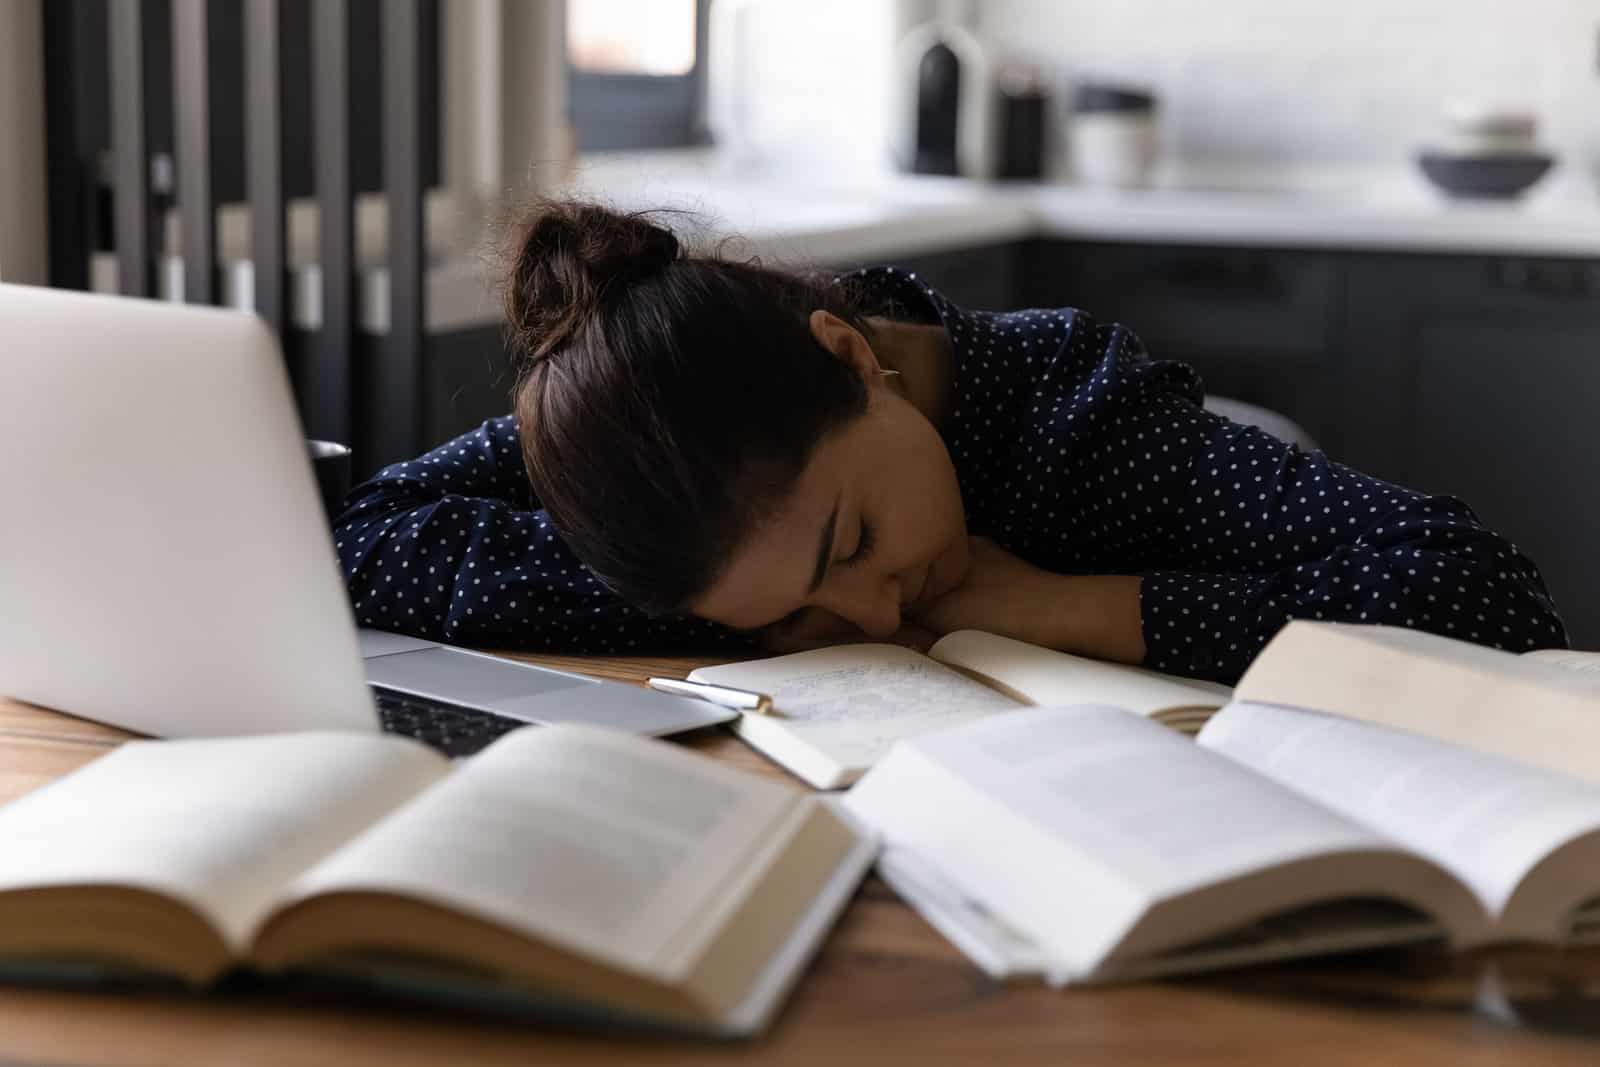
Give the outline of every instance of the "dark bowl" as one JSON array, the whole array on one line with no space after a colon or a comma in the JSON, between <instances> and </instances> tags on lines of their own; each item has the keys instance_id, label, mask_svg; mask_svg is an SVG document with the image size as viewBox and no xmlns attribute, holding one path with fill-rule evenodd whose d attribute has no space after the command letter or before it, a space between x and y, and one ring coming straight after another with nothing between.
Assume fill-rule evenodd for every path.
<instances>
[{"instance_id":1,"label":"dark bowl","mask_svg":"<svg viewBox=\"0 0 1600 1067\"><path fill-rule=\"evenodd\" d=\"M1425 174L1438 187L1451 195L1465 197L1507 198L1516 196L1542 178L1555 162L1554 157L1543 153L1502 154L1471 156L1423 151L1417 159Z\"/></svg>"}]
</instances>

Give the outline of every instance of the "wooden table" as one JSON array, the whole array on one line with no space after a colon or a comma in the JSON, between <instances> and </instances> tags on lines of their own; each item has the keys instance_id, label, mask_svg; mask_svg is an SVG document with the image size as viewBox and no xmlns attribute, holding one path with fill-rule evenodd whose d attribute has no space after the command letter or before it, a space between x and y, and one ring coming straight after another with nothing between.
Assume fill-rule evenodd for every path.
<instances>
[{"instance_id":1,"label":"wooden table","mask_svg":"<svg viewBox=\"0 0 1600 1067\"><path fill-rule=\"evenodd\" d=\"M1455 959L1432 951L1396 951L1352 960L1267 967L1203 978L1061 993L1035 985L1002 986L988 980L873 877L847 910L768 1035L757 1042L732 1044L618 1039L453 1016L262 995L219 997L57 991L0 987L0 1064L294 1065L343 1064L710 1064L732 1059L764 1064L944 1064L1362 1064L1451 1065L1600 1064L1600 952L1515 951ZM128 735L113 729L0 698L0 801L22 794L110 750ZM709 660L527 656L528 660L633 682L651 674L681 675ZM682 740L692 748L760 773L782 773L725 733L703 730Z\"/></svg>"}]
</instances>

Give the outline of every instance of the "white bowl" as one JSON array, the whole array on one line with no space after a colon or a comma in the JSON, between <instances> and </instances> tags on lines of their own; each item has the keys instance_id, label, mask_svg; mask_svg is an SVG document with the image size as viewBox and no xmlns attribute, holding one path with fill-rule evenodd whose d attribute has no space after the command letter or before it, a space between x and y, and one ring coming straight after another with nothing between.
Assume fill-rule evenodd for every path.
<instances>
[{"instance_id":1,"label":"white bowl","mask_svg":"<svg viewBox=\"0 0 1600 1067\"><path fill-rule=\"evenodd\" d=\"M1469 100L1455 100L1447 103L1442 111L1446 127L1460 133L1532 139L1537 132L1538 120L1536 113L1524 108Z\"/></svg>"},{"instance_id":2,"label":"white bowl","mask_svg":"<svg viewBox=\"0 0 1600 1067\"><path fill-rule=\"evenodd\" d=\"M1532 132L1501 133L1456 130L1447 132L1438 141L1435 150L1443 154L1477 157L1496 155L1520 156L1538 152L1537 142Z\"/></svg>"}]
</instances>

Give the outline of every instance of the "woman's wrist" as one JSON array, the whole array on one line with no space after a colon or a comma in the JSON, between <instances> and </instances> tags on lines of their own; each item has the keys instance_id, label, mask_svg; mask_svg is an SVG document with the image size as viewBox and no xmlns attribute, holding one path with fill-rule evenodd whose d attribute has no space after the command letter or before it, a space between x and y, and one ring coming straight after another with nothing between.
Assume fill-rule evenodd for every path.
<instances>
[{"instance_id":1,"label":"woman's wrist","mask_svg":"<svg viewBox=\"0 0 1600 1067\"><path fill-rule=\"evenodd\" d=\"M1037 603L1041 616L1035 625L1047 639L1044 643L1055 649L1096 658L1132 664L1141 664L1146 656L1140 601L1141 577L1125 575L1063 575L1049 574L1046 579L1048 587Z\"/></svg>"}]
</instances>

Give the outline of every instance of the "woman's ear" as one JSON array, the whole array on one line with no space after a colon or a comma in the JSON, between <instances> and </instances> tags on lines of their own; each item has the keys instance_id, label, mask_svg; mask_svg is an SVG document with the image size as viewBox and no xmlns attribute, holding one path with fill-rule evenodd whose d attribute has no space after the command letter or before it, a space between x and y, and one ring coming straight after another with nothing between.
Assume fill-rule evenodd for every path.
<instances>
[{"instance_id":1,"label":"woman's ear","mask_svg":"<svg viewBox=\"0 0 1600 1067\"><path fill-rule=\"evenodd\" d=\"M819 309L812 312L809 319L809 328L819 344L837 357L851 365L869 386L876 386L881 380L879 360L864 336L839 316L825 310Z\"/></svg>"}]
</instances>

